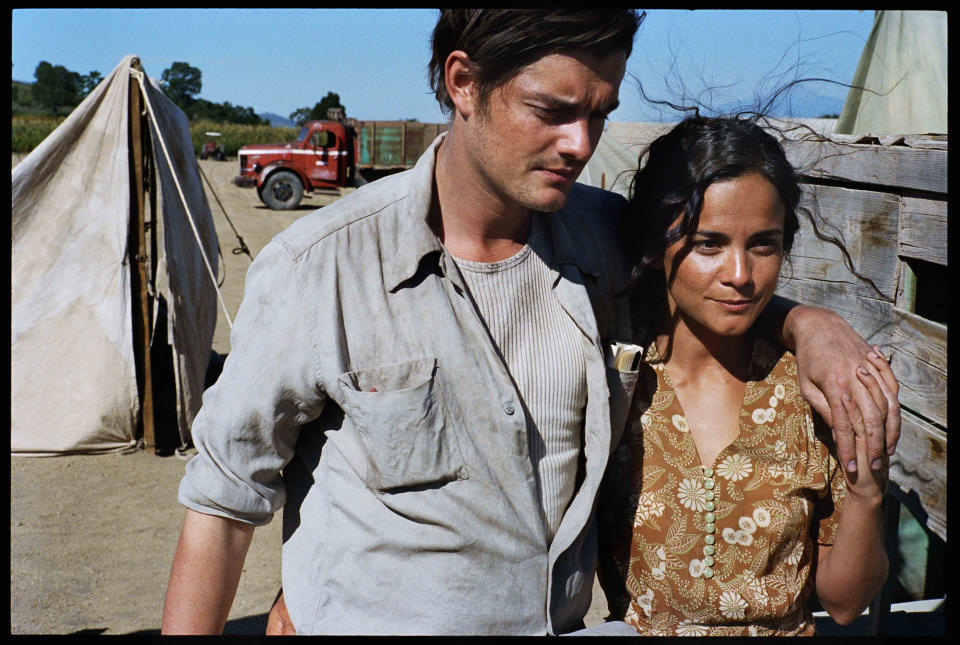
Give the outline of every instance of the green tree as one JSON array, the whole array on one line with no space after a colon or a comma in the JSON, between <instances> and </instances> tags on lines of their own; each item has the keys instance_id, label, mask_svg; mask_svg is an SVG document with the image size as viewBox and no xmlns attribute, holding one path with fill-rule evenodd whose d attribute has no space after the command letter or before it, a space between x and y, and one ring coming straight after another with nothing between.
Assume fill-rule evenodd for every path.
<instances>
[{"instance_id":1,"label":"green tree","mask_svg":"<svg viewBox=\"0 0 960 645\"><path fill-rule=\"evenodd\" d=\"M288 118L294 122L297 126L301 126L309 120L310 109L305 107L300 108L289 114Z\"/></svg>"},{"instance_id":2,"label":"green tree","mask_svg":"<svg viewBox=\"0 0 960 645\"><path fill-rule=\"evenodd\" d=\"M249 125L269 125L268 121L259 117L252 107L233 106L229 101L219 104L202 99L196 99L185 112L191 121L207 120L216 122Z\"/></svg>"},{"instance_id":3,"label":"green tree","mask_svg":"<svg viewBox=\"0 0 960 645\"><path fill-rule=\"evenodd\" d=\"M202 75L201 71L185 62L174 62L171 67L163 71L161 77L161 87L165 94L179 107L185 111L194 103L202 87Z\"/></svg>"},{"instance_id":4,"label":"green tree","mask_svg":"<svg viewBox=\"0 0 960 645\"><path fill-rule=\"evenodd\" d=\"M41 61L35 70L35 82L32 89L33 98L37 103L52 114L56 114L62 108L71 108L77 105L83 96L81 76L75 72L71 72L61 65L52 65L46 61Z\"/></svg>"},{"instance_id":5,"label":"green tree","mask_svg":"<svg viewBox=\"0 0 960 645\"><path fill-rule=\"evenodd\" d=\"M341 104L339 94L332 92L328 92L313 108L305 107L300 108L289 115L290 119L299 126L309 121L316 120L323 120L327 119L327 112L329 108L338 107L342 109L345 117L346 113L345 107Z\"/></svg>"},{"instance_id":6,"label":"green tree","mask_svg":"<svg viewBox=\"0 0 960 645\"><path fill-rule=\"evenodd\" d=\"M103 79L102 75L97 71L93 70L86 75L81 77L81 90L84 96L88 95Z\"/></svg>"},{"instance_id":7,"label":"green tree","mask_svg":"<svg viewBox=\"0 0 960 645\"><path fill-rule=\"evenodd\" d=\"M345 117L347 111L341 103L339 95L333 92L328 92L315 107L311 115L312 118L320 120L327 119L328 109L331 108L337 107L342 109Z\"/></svg>"}]
</instances>

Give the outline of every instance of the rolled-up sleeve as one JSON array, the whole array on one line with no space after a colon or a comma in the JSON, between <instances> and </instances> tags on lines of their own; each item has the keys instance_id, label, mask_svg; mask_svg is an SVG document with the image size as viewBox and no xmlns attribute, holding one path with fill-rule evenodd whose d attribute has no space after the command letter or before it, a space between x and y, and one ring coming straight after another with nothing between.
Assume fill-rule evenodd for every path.
<instances>
[{"instance_id":1,"label":"rolled-up sleeve","mask_svg":"<svg viewBox=\"0 0 960 645\"><path fill-rule=\"evenodd\" d=\"M315 335L301 291L300 267L280 240L275 239L260 252L247 273L244 297L231 332L231 349L218 382L204 393L202 406L191 429L197 453L188 463L179 488L178 500L183 506L202 513L226 517L259 526L268 523L285 501L286 493L280 472L293 456L301 425L318 417L325 399L317 380Z\"/></svg>"}]
</instances>

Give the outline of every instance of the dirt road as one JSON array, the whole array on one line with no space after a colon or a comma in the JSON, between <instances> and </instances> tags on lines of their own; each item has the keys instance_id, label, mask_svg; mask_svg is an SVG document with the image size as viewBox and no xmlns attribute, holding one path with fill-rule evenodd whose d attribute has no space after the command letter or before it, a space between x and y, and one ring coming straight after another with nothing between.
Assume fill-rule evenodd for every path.
<instances>
[{"instance_id":1,"label":"dirt road","mask_svg":"<svg viewBox=\"0 0 960 645\"><path fill-rule=\"evenodd\" d=\"M177 489L186 462L177 456L157 457L150 450L127 455L74 456L43 458L11 457L11 555L10 613L12 634L158 634L166 585L184 511L176 502ZM261 204L253 189L240 189L230 182L238 170L236 161L222 162L207 160L198 163L214 189L206 190L222 250L223 297L232 320L242 299L244 279L251 260L247 255L233 252L241 247L224 211L254 257L277 234L301 216L335 201L333 196L310 196L294 211L271 211ZM262 634L268 609L280 584L280 516L268 525L256 530L225 632L232 634ZM229 327L220 311L212 348L222 355L229 352ZM602 596L595 587L595 601L586 621L591 624L602 621Z\"/></svg>"}]
</instances>

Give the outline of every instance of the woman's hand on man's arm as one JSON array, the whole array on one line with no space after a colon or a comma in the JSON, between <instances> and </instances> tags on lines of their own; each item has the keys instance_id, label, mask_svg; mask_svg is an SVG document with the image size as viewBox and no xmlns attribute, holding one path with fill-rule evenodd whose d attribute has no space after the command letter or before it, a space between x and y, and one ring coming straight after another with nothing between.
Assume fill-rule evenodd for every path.
<instances>
[{"instance_id":1,"label":"woman's hand on man's arm","mask_svg":"<svg viewBox=\"0 0 960 645\"><path fill-rule=\"evenodd\" d=\"M854 421L861 422L866 442L867 456L873 470L882 468L883 458L894 454L900 434L900 407L897 398L899 387L887 361L880 355L878 349L867 344L842 317L826 309L798 304L776 295L762 324L796 354L801 392L813 408L832 428L840 460L849 473L857 470ZM881 396L876 396L881 379L886 385Z\"/></svg>"}]
</instances>

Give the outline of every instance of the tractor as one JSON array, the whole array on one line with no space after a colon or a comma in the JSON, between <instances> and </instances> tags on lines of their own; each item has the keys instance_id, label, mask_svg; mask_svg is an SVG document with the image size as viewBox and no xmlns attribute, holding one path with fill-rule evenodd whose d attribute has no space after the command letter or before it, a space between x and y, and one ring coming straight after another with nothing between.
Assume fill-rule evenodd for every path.
<instances>
[{"instance_id":1,"label":"tractor","mask_svg":"<svg viewBox=\"0 0 960 645\"><path fill-rule=\"evenodd\" d=\"M208 138L203 145L200 154L200 159L203 160L210 158L220 161L226 160L225 149L225 145L216 143L216 138L222 135L218 132L206 132L205 134Z\"/></svg>"}]
</instances>

